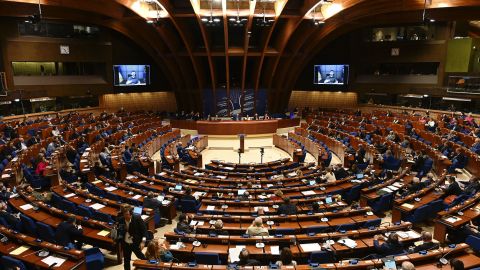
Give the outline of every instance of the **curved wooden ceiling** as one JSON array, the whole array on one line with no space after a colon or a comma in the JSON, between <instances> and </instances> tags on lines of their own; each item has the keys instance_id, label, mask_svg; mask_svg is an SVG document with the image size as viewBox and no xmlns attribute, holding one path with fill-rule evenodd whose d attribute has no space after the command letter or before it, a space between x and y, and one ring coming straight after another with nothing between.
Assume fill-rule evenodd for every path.
<instances>
[{"instance_id":1,"label":"curved wooden ceiling","mask_svg":"<svg viewBox=\"0 0 480 270\"><path fill-rule=\"evenodd\" d=\"M233 87L244 89L268 89L270 111L277 111L284 108L299 75L309 61L328 42L342 34L357 28L382 23L419 21L425 0L334 0L334 8L320 7L323 0L211 0L155 0L162 8L162 16L158 24L148 24L143 16L138 10L138 5L153 0L41 0L44 17L52 19L62 19L100 25L117 31L132 39L148 53L166 75L177 96L180 109L201 109L202 89L211 88L214 92L223 87L228 92ZM480 0L433 0L428 11L441 19L454 19L460 16L465 20L465 12L474 19L480 8ZM0 3L0 16L24 17L32 14L36 11L38 0L5 0ZM317 17L326 17L325 24L319 27L314 26L312 22L312 10L315 6ZM209 19L210 14L221 21L214 26L204 23L202 19ZM244 22L242 26L234 26L228 19L237 18L237 13ZM264 19L272 22L265 26L259 26Z\"/></svg>"}]
</instances>

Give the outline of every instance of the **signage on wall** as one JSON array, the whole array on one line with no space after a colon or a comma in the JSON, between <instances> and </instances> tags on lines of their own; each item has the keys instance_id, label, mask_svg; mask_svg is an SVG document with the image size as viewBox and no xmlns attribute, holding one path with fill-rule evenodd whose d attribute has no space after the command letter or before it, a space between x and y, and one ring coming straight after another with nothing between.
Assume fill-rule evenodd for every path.
<instances>
[{"instance_id":1,"label":"signage on wall","mask_svg":"<svg viewBox=\"0 0 480 270\"><path fill-rule=\"evenodd\" d=\"M400 49L398 48L392 48L391 51L391 56L399 56L400 52Z\"/></svg>"},{"instance_id":2,"label":"signage on wall","mask_svg":"<svg viewBox=\"0 0 480 270\"><path fill-rule=\"evenodd\" d=\"M70 50L68 45L60 45L60 54L65 55L66 55L70 54Z\"/></svg>"}]
</instances>

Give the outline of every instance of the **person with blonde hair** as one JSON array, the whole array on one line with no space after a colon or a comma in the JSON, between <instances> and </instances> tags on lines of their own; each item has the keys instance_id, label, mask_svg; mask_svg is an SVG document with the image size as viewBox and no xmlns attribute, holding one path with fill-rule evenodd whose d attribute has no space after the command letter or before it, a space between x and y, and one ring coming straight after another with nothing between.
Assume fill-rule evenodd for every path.
<instances>
[{"instance_id":1,"label":"person with blonde hair","mask_svg":"<svg viewBox=\"0 0 480 270\"><path fill-rule=\"evenodd\" d=\"M269 236L269 234L268 229L263 226L263 222L262 218L258 217L256 218L255 218L251 225L250 225L246 231L246 235L247 234L251 236Z\"/></svg>"}]
</instances>

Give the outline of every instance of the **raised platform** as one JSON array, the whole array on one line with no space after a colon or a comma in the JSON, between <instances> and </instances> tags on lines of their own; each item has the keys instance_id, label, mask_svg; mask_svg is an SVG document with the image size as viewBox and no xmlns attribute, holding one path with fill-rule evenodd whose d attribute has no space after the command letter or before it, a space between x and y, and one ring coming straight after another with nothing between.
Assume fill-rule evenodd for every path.
<instances>
[{"instance_id":1,"label":"raised platform","mask_svg":"<svg viewBox=\"0 0 480 270\"><path fill-rule=\"evenodd\" d=\"M171 120L170 123L175 128L197 130L199 134L206 135L227 135L248 134L246 135L255 134L272 134L277 132L277 129L282 128L298 126L300 123L300 119L276 119L272 120L261 120L239 121L203 121L181 120Z\"/></svg>"}]
</instances>

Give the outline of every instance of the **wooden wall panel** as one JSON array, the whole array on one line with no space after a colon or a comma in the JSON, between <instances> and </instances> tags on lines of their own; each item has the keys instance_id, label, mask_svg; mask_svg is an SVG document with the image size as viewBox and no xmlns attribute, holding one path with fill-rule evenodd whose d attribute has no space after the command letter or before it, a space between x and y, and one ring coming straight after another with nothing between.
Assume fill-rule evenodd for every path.
<instances>
[{"instance_id":1,"label":"wooden wall panel","mask_svg":"<svg viewBox=\"0 0 480 270\"><path fill-rule=\"evenodd\" d=\"M292 109L296 107L301 108L305 107L316 108L352 108L357 106L357 93L351 92L338 92L316 91L292 91L289 102L288 108Z\"/></svg>"},{"instance_id":2,"label":"wooden wall panel","mask_svg":"<svg viewBox=\"0 0 480 270\"><path fill-rule=\"evenodd\" d=\"M123 107L126 110L131 111L144 110L161 111L174 112L177 110L177 106L174 92L145 92L141 93L132 93L110 94L106 94L99 97L99 102L100 106L110 111L115 111Z\"/></svg>"}]
</instances>

